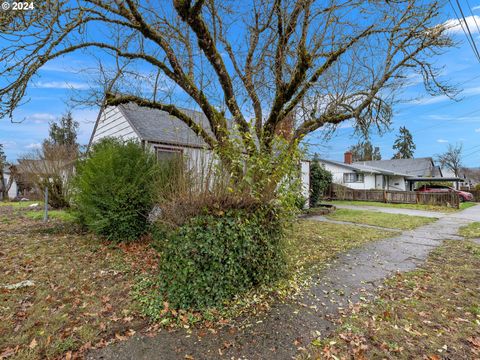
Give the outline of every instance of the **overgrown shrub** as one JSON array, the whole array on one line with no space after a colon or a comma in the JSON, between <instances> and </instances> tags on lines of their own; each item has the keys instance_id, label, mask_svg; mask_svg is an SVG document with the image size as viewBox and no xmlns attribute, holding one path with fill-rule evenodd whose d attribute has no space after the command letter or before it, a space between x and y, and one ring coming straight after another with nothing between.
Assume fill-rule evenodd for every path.
<instances>
[{"instance_id":1,"label":"overgrown shrub","mask_svg":"<svg viewBox=\"0 0 480 360\"><path fill-rule=\"evenodd\" d=\"M254 209L231 209L224 212L219 210L194 217L182 226L174 230L154 233L162 247L160 290L165 294L170 306L177 308L185 308L202 309L216 306L238 294L257 285L272 282L283 275L286 267L283 233L284 229L283 216L272 206L264 205Z\"/></svg>"},{"instance_id":2,"label":"overgrown shrub","mask_svg":"<svg viewBox=\"0 0 480 360\"><path fill-rule=\"evenodd\" d=\"M310 206L315 207L320 199L328 188L332 182L332 174L321 165L317 154L316 153L310 167Z\"/></svg>"},{"instance_id":3,"label":"overgrown shrub","mask_svg":"<svg viewBox=\"0 0 480 360\"><path fill-rule=\"evenodd\" d=\"M127 142L111 139L106 139L94 145L88 158L80 162L75 180L75 204L78 209L80 221L93 231L114 241L130 241L135 240L147 231L147 217L153 207L156 182L158 178L159 168L154 154L146 151L136 142Z\"/></svg>"}]
</instances>

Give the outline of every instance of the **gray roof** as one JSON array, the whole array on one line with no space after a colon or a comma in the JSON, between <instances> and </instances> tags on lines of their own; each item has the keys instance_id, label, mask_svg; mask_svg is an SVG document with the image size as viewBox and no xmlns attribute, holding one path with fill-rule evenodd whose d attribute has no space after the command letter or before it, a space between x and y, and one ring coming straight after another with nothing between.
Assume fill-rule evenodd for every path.
<instances>
[{"instance_id":1,"label":"gray roof","mask_svg":"<svg viewBox=\"0 0 480 360\"><path fill-rule=\"evenodd\" d=\"M369 161L355 162L354 164L370 166L386 170L403 173L409 176L418 177L442 177L442 174L440 168L434 165L432 157L424 157L426 158L404 159L381 160Z\"/></svg>"},{"instance_id":2,"label":"gray roof","mask_svg":"<svg viewBox=\"0 0 480 360\"><path fill-rule=\"evenodd\" d=\"M350 164L345 163L326 159L319 159L319 162L325 162L339 166L341 166L356 172L376 174L391 175L404 176L408 176L407 174L402 172L391 170L384 169L372 166L362 164L357 162Z\"/></svg>"},{"instance_id":3,"label":"gray roof","mask_svg":"<svg viewBox=\"0 0 480 360\"><path fill-rule=\"evenodd\" d=\"M202 138L198 136L182 121L164 111L139 106L134 103L123 104L118 106L119 109L126 118L142 140L165 143L176 145L184 145L206 147L207 145ZM209 122L204 114L200 112L186 109L180 110L189 116L204 129L211 134Z\"/></svg>"}]
</instances>

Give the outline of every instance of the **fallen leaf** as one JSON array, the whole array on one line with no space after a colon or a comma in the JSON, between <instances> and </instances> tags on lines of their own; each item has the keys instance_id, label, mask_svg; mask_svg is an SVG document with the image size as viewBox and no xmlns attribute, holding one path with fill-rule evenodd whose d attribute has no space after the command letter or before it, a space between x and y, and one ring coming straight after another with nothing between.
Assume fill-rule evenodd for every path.
<instances>
[{"instance_id":1,"label":"fallen leaf","mask_svg":"<svg viewBox=\"0 0 480 360\"><path fill-rule=\"evenodd\" d=\"M35 338L34 338L29 345L30 350L31 349L34 349L37 345L38 344Z\"/></svg>"},{"instance_id":2,"label":"fallen leaf","mask_svg":"<svg viewBox=\"0 0 480 360\"><path fill-rule=\"evenodd\" d=\"M124 341L128 339L128 337L126 336L120 335L119 333L115 333L115 338L116 338L121 341Z\"/></svg>"}]
</instances>

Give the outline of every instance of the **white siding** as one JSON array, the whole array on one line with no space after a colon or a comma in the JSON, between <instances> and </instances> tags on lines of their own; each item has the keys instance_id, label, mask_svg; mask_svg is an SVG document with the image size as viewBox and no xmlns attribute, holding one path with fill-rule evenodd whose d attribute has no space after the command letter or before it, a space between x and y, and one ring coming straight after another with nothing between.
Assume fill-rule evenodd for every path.
<instances>
[{"instance_id":1,"label":"white siding","mask_svg":"<svg viewBox=\"0 0 480 360\"><path fill-rule=\"evenodd\" d=\"M17 197L17 194L18 190L16 181L14 180L8 192L8 198L11 200ZM6 187L10 179L10 174L4 174L4 179L5 185ZM1 195L0 193L0 197L1 199Z\"/></svg>"},{"instance_id":2,"label":"white siding","mask_svg":"<svg viewBox=\"0 0 480 360\"><path fill-rule=\"evenodd\" d=\"M305 207L306 205L307 209L309 206L310 184L310 162L308 161L301 161L301 186L302 196L307 199Z\"/></svg>"},{"instance_id":3,"label":"white siding","mask_svg":"<svg viewBox=\"0 0 480 360\"><path fill-rule=\"evenodd\" d=\"M140 140L138 136L132 127L127 120L122 114L117 107L107 107L102 113L99 120L98 124L92 139L92 143L96 142L103 138L110 137L121 138L125 140L135 139Z\"/></svg>"},{"instance_id":4,"label":"white siding","mask_svg":"<svg viewBox=\"0 0 480 360\"><path fill-rule=\"evenodd\" d=\"M405 181L404 177L400 176L389 176L388 179L388 190L394 190L401 191L405 191L406 189Z\"/></svg>"},{"instance_id":5,"label":"white siding","mask_svg":"<svg viewBox=\"0 0 480 360\"><path fill-rule=\"evenodd\" d=\"M375 175L366 173L364 175L364 182L346 183L344 181L344 176L343 178L344 173L351 173L355 172L351 169L338 165L319 161L324 166L326 170L330 171L332 174L332 179L333 183L339 184L355 189L375 189Z\"/></svg>"}]
</instances>

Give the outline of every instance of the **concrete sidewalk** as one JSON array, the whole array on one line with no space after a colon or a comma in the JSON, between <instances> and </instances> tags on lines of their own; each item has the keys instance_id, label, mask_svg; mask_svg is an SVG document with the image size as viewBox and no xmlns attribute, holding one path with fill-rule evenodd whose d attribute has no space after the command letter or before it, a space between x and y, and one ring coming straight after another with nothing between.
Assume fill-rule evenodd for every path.
<instances>
[{"instance_id":1,"label":"concrete sidewalk","mask_svg":"<svg viewBox=\"0 0 480 360\"><path fill-rule=\"evenodd\" d=\"M446 239L463 239L457 235L458 228L473 221L480 221L480 204L460 212L443 216L437 222L409 231L405 231L401 235L371 243L343 254L333 262L315 278L311 287L296 301L282 304L278 302L267 312L260 315L238 320L235 326L226 327L213 334L195 329L189 333L183 329L171 332L161 331L156 337L136 336L124 342L90 352L86 358L91 359L184 359L189 356L195 359L290 359L298 354L298 348L307 346L315 337L327 335L335 326L331 320L337 316L339 310L364 297L372 297L383 280L398 271L409 271L421 264L432 250Z\"/></svg>"}]
</instances>

